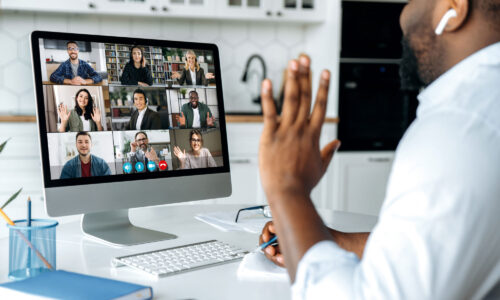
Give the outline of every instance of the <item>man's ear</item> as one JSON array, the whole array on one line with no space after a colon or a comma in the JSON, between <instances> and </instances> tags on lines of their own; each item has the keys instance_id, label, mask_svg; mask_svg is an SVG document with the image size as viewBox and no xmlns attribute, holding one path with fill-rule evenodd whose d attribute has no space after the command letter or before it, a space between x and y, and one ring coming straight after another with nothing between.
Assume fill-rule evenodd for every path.
<instances>
[{"instance_id":1,"label":"man's ear","mask_svg":"<svg viewBox=\"0 0 500 300\"><path fill-rule=\"evenodd\" d=\"M469 15L470 5L471 5L470 0L443 0L439 1L436 7L434 15L434 20L433 24L437 34L454 32L458 30L465 24L467 20ZM449 13L453 9L456 13ZM441 33L437 32L441 30Z\"/></svg>"}]
</instances>

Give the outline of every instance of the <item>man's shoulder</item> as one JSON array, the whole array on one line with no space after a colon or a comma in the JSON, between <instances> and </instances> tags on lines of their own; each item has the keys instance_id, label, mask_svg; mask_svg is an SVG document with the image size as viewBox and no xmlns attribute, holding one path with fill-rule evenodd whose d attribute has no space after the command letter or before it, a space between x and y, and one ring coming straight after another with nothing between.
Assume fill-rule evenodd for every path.
<instances>
[{"instance_id":1,"label":"man's shoulder","mask_svg":"<svg viewBox=\"0 0 500 300\"><path fill-rule=\"evenodd\" d=\"M64 67L69 66L71 62L70 63L70 59L69 59L65 60L65 61L61 63L59 67Z\"/></svg>"},{"instance_id":2,"label":"man's shoulder","mask_svg":"<svg viewBox=\"0 0 500 300\"><path fill-rule=\"evenodd\" d=\"M64 165L64 167L69 166L70 166L76 163L78 159L78 155L76 155L76 156L68 160Z\"/></svg>"},{"instance_id":3,"label":"man's shoulder","mask_svg":"<svg viewBox=\"0 0 500 300\"><path fill-rule=\"evenodd\" d=\"M91 154L92 162L95 163L93 162L97 163L102 164L104 163L104 164L107 162L103 161L105 160L95 155Z\"/></svg>"},{"instance_id":4,"label":"man's shoulder","mask_svg":"<svg viewBox=\"0 0 500 300\"><path fill-rule=\"evenodd\" d=\"M90 67L90 65L85 61L81 59L79 59L79 64L86 67Z\"/></svg>"}]
</instances>

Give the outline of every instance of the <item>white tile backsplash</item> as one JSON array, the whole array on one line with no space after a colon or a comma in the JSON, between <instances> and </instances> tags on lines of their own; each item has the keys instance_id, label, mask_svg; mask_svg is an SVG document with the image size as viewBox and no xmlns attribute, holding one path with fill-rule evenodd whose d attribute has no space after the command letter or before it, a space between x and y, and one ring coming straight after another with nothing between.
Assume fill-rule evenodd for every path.
<instances>
[{"instance_id":1,"label":"white tile backsplash","mask_svg":"<svg viewBox=\"0 0 500 300\"><path fill-rule=\"evenodd\" d=\"M5 33L4 32L0 32L0 45L2 45L2 52L0 56L0 65L4 65L12 61L16 60L17 56L17 43L15 38L13 38Z\"/></svg>"},{"instance_id":2,"label":"white tile backsplash","mask_svg":"<svg viewBox=\"0 0 500 300\"><path fill-rule=\"evenodd\" d=\"M15 60L7 65L3 68L4 76L4 87L9 90L19 95L33 88L32 76L32 70L31 66L25 63L18 60Z\"/></svg>"},{"instance_id":3,"label":"white tile backsplash","mask_svg":"<svg viewBox=\"0 0 500 300\"><path fill-rule=\"evenodd\" d=\"M34 114L35 109L31 65L31 56L29 48L29 34L34 30L64 31L80 33L126 36L216 43L219 47L221 64L224 96L226 111L258 110L257 106L250 103L255 94L255 86L241 82L244 67L249 56L256 53L264 57L268 70L268 77L273 80L275 94L278 93L282 78L282 71L289 59L304 51L306 43L306 26L298 24L286 24L267 22L246 22L215 20L194 20L175 18L156 18L123 16L71 15L39 12L35 13L6 11L0 13L0 44L4 47L0 56L0 84L1 98L0 114ZM260 74L261 70L259 64L255 63L252 67L254 71Z\"/></svg>"}]
</instances>

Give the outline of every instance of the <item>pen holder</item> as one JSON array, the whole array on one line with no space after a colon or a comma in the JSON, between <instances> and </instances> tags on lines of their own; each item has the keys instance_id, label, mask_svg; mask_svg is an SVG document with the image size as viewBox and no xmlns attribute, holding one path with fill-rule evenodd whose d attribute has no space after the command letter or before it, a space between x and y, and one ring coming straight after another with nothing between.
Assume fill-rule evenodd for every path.
<instances>
[{"instance_id":1,"label":"pen holder","mask_svg":"<svg viewBox=\"0 0 500 300\"><path fill-rule=\"evenodd\" d=\"M56 231L57 221L40 219L31 219L31 226L27 226L26 220L20 220L14 221L15 226L7 225L9 229L9 278L12 280L19 280L38 275L43 272L48 271L50 265L55 271L56 265Z\"/></svg>"}]
</instances>

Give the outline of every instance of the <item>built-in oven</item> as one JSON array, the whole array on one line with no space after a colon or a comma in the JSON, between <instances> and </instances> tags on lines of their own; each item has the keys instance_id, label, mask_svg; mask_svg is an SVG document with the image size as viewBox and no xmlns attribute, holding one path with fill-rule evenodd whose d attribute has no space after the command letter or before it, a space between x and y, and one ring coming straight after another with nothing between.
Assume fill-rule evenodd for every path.
<instances>
[{"instance_id":1,"label":"built-in oven","mask_svg":"<svg viewBox=\"0 0 500 300\"><path fill-rule=\"evenodd\" d=\"M418 103L417 92L404 92L400 90L399 67L398 63L370 62L347 62L340 63L339 84L339 112L338 137L342 142L341 151L362 151L385 150L395 150L398 143L405 131L414 119Z\"/></svg>"},{"instance_id":2,"label":"built-in oven","mask_svg":"<svg viewBox=\"0 0 500 300\"><path fill-rule=\"evenodd\" d=\"M416 109L418 102L416 98L417 92L403 92L400 88L399 67L402 51L401 42L402 34L399 23L399 16L406 2L342 1L342 35L341 54L339 70L339 86L338 93L339 113L338 138L343 142L340 151L358 151L395 150L397 145L403 134L415 117Z\"/></svg>"}]
</instances>

